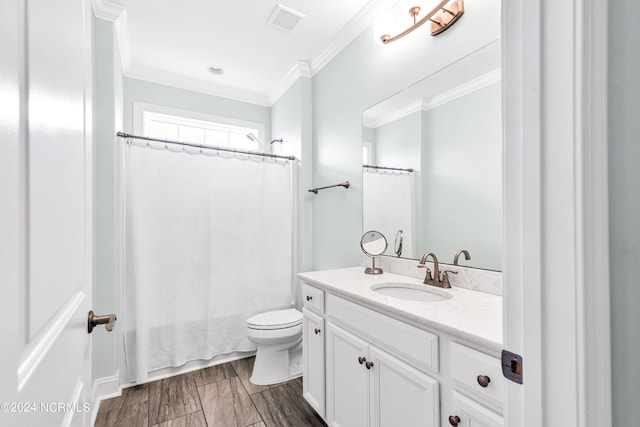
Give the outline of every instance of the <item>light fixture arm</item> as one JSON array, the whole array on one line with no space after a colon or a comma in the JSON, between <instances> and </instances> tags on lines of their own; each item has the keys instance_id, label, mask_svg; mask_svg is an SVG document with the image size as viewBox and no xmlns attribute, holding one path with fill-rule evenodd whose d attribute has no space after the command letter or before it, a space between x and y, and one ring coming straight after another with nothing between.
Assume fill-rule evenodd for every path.
<instances>
[{"instance_id":1,"label":"light fixture arm","mask_svg":"<svg viewBox=\"0 0 640 427\"><path fill-rule=\"evenodd\" d=\"M464 0L442 0L438 5L418 21L417 17L420 12L420 7L414 7L410 8L409 13L414 20L414 24L399 34L392 37L388 34L382 35L380 39L382 43L387 44L397 40L407 35L428 21L432 22L431 33L432 36L439 34L452 26L460 17L464 12Z\"/></svg>"}]
</instances>

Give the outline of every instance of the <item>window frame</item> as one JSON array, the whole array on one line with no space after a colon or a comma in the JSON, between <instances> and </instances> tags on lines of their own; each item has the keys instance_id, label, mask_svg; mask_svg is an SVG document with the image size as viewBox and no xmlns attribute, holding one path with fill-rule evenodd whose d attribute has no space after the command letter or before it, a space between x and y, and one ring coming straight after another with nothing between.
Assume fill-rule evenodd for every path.
<instances>
[{"instance_id":1,"label":"window frame","mask_svg":"<svg viewBox=\"0 0 640 427\"><path fill-rule=\"evenodd\" d=\"M257 139L266 145L266 127L264 123L245 120L199 112L195 111L137 101L133 101L133 122L134 134L144 136L146 136L144 131L145 113L161 115L172 116L184 120L184 125L190 125L198 127L198 122L204 121L224 126L252 128L257 130ZM256 151L263 151L259 147ZM230 146L227 148L236 148ZM192 124L188 123L193 120Z\"/></svg>"}]
</instances>

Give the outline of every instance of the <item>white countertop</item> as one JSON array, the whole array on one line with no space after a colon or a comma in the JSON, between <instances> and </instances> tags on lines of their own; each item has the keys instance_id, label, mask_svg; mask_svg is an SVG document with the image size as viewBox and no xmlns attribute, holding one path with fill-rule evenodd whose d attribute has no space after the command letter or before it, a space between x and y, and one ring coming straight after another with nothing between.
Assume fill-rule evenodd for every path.
<instances>
[{"instance_id":1,"label":"white countertop","mask_svg":"<svg viewBox=\"0 0 640 427\"><path fill-rule=\"evenodd\" d=\"M337 295L342 296L397 319L418 325L423 325L463 339L497 352L502 351L502 297L486 293L455 287L447 289L422 284L422 280L386 272L380 275L365 275L363 267L348 268L299 273L298 277L303 281ZM371 290L370 285L391 282L399 282L427 286L436 293L445 292L453 296L449 299L435 302L420 302L399 299L382 295Z\"/></svg>"}]
</instances>

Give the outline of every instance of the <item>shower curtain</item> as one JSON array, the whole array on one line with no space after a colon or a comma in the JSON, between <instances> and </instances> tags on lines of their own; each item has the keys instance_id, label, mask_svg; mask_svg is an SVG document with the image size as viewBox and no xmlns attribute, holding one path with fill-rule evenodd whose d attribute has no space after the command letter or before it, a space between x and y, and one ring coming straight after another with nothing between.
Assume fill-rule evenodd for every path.
<instances>
[{"instance_id":1,"label":"shower curtain","mask_svg":"<svg viewBox=\"0 0 640 427\"><path fill-rule=\"evenodd\" d=\"M245 337L246 319L257 312L290 307L293 278L293 231L292 168L289 161L242 155L227 156L215 151L167 147L163 144L151 143L140 145L130 142L125 150L125 198L124 321L125 357L130 381L146 380L152 371L239 351L255 351L255 346Z\"/></svg>"},{"instance_id":2,"label":"shower curtain","mask_svg":"<svg viewBox=\"0 0 640 427\"><path fill-rule=\"evenodd\" d=\"M403 246L402 257L409 258L415 258L415 239L416 229L415 218L416 204L415 173L393 171L393 172L376 169L364 168L363 173L363 231L374 230L381 232L387 238L388 248L384 254L394 256L394 243L398 230L403 230Z\"/></svg>"}]
</instances>

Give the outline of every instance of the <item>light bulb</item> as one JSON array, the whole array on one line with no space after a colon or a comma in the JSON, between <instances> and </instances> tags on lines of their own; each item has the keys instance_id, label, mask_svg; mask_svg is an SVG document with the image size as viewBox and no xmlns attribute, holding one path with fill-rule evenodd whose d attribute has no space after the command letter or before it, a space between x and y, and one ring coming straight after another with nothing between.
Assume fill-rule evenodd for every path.
<instances>
[{"instance_id":1,"label":"light bulb","mask_svg":"<svg viewBox=\"0 0 640 427\"><path fill-rule=\"evenodd\" d=\"M374 22L373 27L373 32L374 40L379 44L383 44L381 37L387 35L393 37L395 33L398 23L395 14L390 9L385 9L378 15Z\"/></svg>"}]
</instances>

